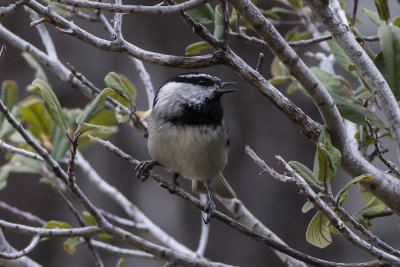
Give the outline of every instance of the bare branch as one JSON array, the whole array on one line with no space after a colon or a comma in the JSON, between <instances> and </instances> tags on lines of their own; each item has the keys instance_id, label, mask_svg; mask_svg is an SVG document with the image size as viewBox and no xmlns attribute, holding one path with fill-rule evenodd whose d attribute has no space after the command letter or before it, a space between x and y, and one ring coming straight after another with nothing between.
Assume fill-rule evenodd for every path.
<instances>
[{"instance_id":1,"label":"bare branch","mask_svg":"<svg viewBox=\"0 0 400 267\"><path fill-rule=\"evenodd\" d=\"M332 262L319 259L305 254L283 244L270 237L257 232L247 227L235 220L216 210L214 216L227 225L241 232L257 241L273 248L292 257L311 264L318 266L371 266L371 262L358 264L360 263L352 264ZM206 209L206 205L194 197L172 182L166 180L153 171L149 171L149 174L158 184L169 192L175 194L184 199L196 207L203 211ZM98 138L89 136L92 141L98 143L118 156L135 166L139 165L139 161L124 152L109 142ZM372 264L382 264L377 261Z\"/></svg>"},{"instance_id":2,"label":"bare branch","mask_svg":"<svg viewBox=\"0 0 400 267\"><path fill-rule=\"evenodd\" d=\"M131 5L126 5L110 3L95 2L91 2L80 0L55 0L62 4L69 5L75 7L80 7L117 13L140 14L145 14L164 15L177 13L192 9L202 4L209 2L209 0L192 0L188 1L178 4L170 6L161 6L157 5L153 6Z\"/></svg>"},{"instance_id":3,"label":"bare branch","mask_svg":"<svg viewBox=\"0 0 400 267\"><path fill-rule=\"evenodd\" d=\"M143 63L139 60L133 57L128 58L132 61L139 75L144 86L147 97L149 110L153 108L153 104L155 93L154 88L151 81L150 76L146 69L145 68Z\"/></svg>"},{"instance_id":4,"label":"bare branch","mask_svg":"<svg viewBox=\"0 0 400 267\"><path fill-rule=\"evenodd\" d=\"M93 46L106 51L121 52L150 63L157 65L184 68L198 68L211 66L220 64L222 63L221 59L217 54L209 55L188 57L184 56L174 56L157 53L144 50L128 42L124 41L120 42L110 41L97 37L77 26L72 22L65 19L56 13L45 7L33 0L31 0L26 4L28 6L48 19L48 21L56 26L63 32L79 39Z\"/></svg>"},{"instance_id":5,"label":"bare branch","mask_svg":"<svg viewBox=\"0 0 400 267\"><path fill-rule=\"evenodd\" d=\"M287 44L279 33L262 14L257 7L248 0L229 0L233 5L250 24L269 46L291 73L303 86L310 95L316 105L319 109L327 128L328 128L335 146L339 149L342 155L342 166L352 177L365 173L370 173L374 175L374 180L367 185L375 195L389 206L396 212L400 213L400 181L392 176L386 174L369 163L360 155L358 151L354 151L347 137L345 129L339 112L332 98L325 88L299 57ZM242 69L243 63L236 62L237 69ZM310 122L302 121L305 124ZM400 108L397 105L396 110ZM398 115L400 118L400 109ZM400 126L397 130L400 132ZM350 38L354 39L354 37L345 37ZM393 109L393 112L398 112Z\"/></svg>"},{"instance_id":6,"label":"bare branch","mask_svg":"<svg viewBox=\"0 0 400 267\"><path fill-rule=\"evenodd\" d=\"M1 140L0 141L0 149L4 151L7 151L11 153L16 153L39 161L44 162L44 159L39 155L35 153L28 151L24 149L18 148L8 144Z\"/></svg>"},{"instance_id":7,"label":"bare branch","mask_svg":"<svg viewBox=\"0 0 400 267\"><path fill-rule=\"evenodd\" d=\"M104 217L108 219L109 221L119 225L124 226L131 227L135 229L144 231L148 231L148 227L145 225L141 223L137 223L131 220L119 217L120 216L115 215L104 210L100 210Z\"/></svg>"},{"instance_id":8,"label":"bare branch","mask_svg":"<svg viewBox=\"0 0 400 267\"><path fill-rule=\"evenodd\" d=\"M15 259L11 259L13 260L2 258L0 256L0 266L11 267L20 267L24 266L35 267L41 267L41 265L40 265L31 259L26 256L22 256L22 257ZM18 253L16 249L13 248L8 242L4 236L3 232L0 228L0 252L10 254L14 253Z\"/></svg>"},{"instance_id":9,"label":"bare branch","mask_svg":"<svg viewBox=\"0 0 400 267\"><path fill-rule=\"evenodd\" d=\"M28 226L20 224L12 223L2 220L0 220L0 227L6 230L14 231L20 233L32 235L38 235L41 237L64 237L85 236L89 236L101 233L105 233L103 228L96 226L90 226L78 228L64 229L50 229L35 227Z\"/></svg>"},{"instance_id":10,"label":"bare branch","mask_svg":"<svg viewBox=\"0 0 400 267\"><path fill-rule=\"evenodd\" d=\"M101 249L110 253L117 254L124 256L128 256L140 258L156 260L158 259L153 255L142 251L127 249L119 247L114 246L103 242L91 239L90 242L91 245L96 248Z\"/></svg>"},{"instance_id":11,"label":"bare branch","mask_svg":"<svg viewBox=\"0 0 400 267\"><path fill-rule=\"evenodd\" d=\"M140 209L131 202L119 191L117 189L106 182L98 174L83 157L78 151L76 161L77 159L77 164L87 176L90 181L102 192L104 193L117 203L126 213L130 217L136 222L144 225L151 234L161 242L167 246L175 250L189 255L196 256L196 254L192 251L178 242L150 220Z\"/></svg>"},{"instance_id":12,"label":"bare branch","mask_svg":"<svg viewBox=\"0 0 400 267\"><path fill-rule=\"evenodd\" d=\"M6 46L3 44L0 49L0 63L1 61L4 56L6 50Z\"/></svg>"},{"instance_id":13,"label":"bare branch","mask_svg":"<svg viewBox=\"0 0 400 267\"><path fill-rule=\"evenodd\" d=\"M8 204L2 201L0 201L0 208L6 210L15 216L28 222L36 226L42 226L46 224L46 221L43 220L35 215L34 215L29 212L23 211L19 209L16 207L11 206Z\"/></svg>"},{"instance_id":14,"label":"bare branch","mask_svg":"<svg viewBox=\"0 0 400 267\"><path fill-rule=\"evenodd\" d=\"M10 6L4 7L0 7L0 18L4 17L4 16L8 15L13 12L17 9L25 4L25 3L30 0L19 0L14 3L9 5Z\"/></svg>"},{"instance_id":15,"label":"bare branch","mask_svg":"<svg viewBox=\"0 0 400 267\"><path fill-rule=\"evenodd\" d=\"M51 59L57 59L57 52L51 37L45 26L42 24L37 24L33 25L35 26L41 38L42 42L46 49L47 53ZM32 23L39 20L44 18L40 18L38 14L31 9L26 7L25 6L25 10L30 14L30 17L32 21ZM32 24L30 25L33 26Z\"/></svg>"},{"instance_id":16,"label":"bare branch","mask_svg":"<svg viewBox=\"0 0 400 267\"><path fill-rule=\"evenodd\" d=\"M377 135L371 123L367 118L366 120L369 130L371 137L372 138L377 152L376 152L378 157L394 174L398 177L400 177L400 171L396 165L390 161L389 161L384 158L382 149L379 143Z\"/></svg>"},{"instance_id":17,"label":"bare branch","mask_svg":"<svg viewBox=\"0 0 400 267\"><path fill-rule=\"evenodd\" d=\"M353 28L356 20L356 16L358 7L358 0L353 0L353 9L349 25L350 28Z\"/></svg>"},{"instance_id":18,"label":"bare branch","mask_svg":"<svg viewBox=\"0 0 400 267\"><path fill-rule=\"evenodd\" d=\"M398 155L400 155L400 109L394 96L386 81L375 65L365 51L355 39L347 26L342 23L332 10L320 1L308 0L306 1L313 11L320 19L330 32L335 40L341 47L354 64L364 80L371 89L378 104L386 117L392 135L397 147Z\"/></svg>"},{"instance_id":19,"label":"bare branch","mask_svg":"<svg viewBox=\"0 0 400 267\"><path fill-rule=\"evenodd\" d=\"M35 235L27 247L17 252L8 253L6 252L1 252L0 250L0 258L11 259L15 259L20 258L26 255L32 251L38 244L40 240L40 236L39 235Z\"/></svg>"}]
</instances>

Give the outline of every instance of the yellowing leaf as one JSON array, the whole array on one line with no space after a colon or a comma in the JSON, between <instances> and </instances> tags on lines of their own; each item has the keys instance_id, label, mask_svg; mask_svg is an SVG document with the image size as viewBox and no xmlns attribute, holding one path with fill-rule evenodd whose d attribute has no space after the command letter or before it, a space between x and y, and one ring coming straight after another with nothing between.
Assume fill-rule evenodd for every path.
<instances>
[{"instance_id":1,"label":"yellowing leaf","mask_svg":"<svg viewBox=\"0 0 400 267\"><path fill-rule=\"evenodd\" d=\"M76 251L76 246L80 244L80 238L78 237L71 237L73 238L68 238L63 244L64 249L67 253L72 254L74 254Z\"/></svg>"},{"instance_id":2,"label":"yellowing leaf","mask_svg":"<svg viewBox=\"0 0 400 267\"><path fill-rule=\"evenodd\" d=\"M306 233L306 238L307 242L315 246L320 248L324 248L331 244L332 243L332 239L330 231L330 223L328 218L320 211L318 211L312 219L309 224Z\"/></svg>"}]
</instances>

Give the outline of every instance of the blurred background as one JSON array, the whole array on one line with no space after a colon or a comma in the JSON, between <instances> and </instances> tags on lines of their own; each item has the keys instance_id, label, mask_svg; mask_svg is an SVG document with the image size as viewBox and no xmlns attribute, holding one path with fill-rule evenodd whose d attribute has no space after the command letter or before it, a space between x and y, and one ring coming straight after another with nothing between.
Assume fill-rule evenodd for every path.
<instances>
[{"instance_id":1,"label":"blurred background","mask_svg":"<svg viewBox=\"0 0 400 267\"><path fill-rule=\"evenodd\" d=\"M328 260L347 262L369 261L372 257L352 246L340 236L333 236L333 244L322 250L307 243L305 237L307 226L315 212L302 213L301 208L305 201L294 185L281 183L266 175L259 176L260 170L244 152L244 146L248 145L271 166L279 170L274 155L281 155L284 159L299 161L312 169L315 145L300 133L299 129L265 98L227 67L217 66L199 70L217 75L224 81L236 81L239 92L224 97L225 120L230 129L231 148L229 162L223 172L241 200L254 215L292 247L308 254ZM191 249L196 249L200 232L201 212L178 197L170 194L150 179L143 184L137 179L132 166L97 145L93 145L81 152L105 180L115 186L161 228ZM137 90L137 110L148 110L144 88L132 64L126 55L101 51L75 39L55 31L51 25L47 24L62 62L68 62L100 88L105 88L104 77L110 70L124 74L133 82ZM123 29L125 39L146 50L175 55L183 55L186 46L200 40L177 15L161 16L125 15ZM215 219L211 221L209 242L205 256L212 260L240 266L284 266L269 248L247 237ZM61 220L76 225L76 220L49 186L38 182L40 177L29 175L11 175L6 188L0 192L0 199L23 210L30 211L45 220ZM28 256L46 266L95 266L85 246L80 246L75 254L69 256L62 248L63 239L55 239L43 243ZM0 80L10 79L17 81L20 89L19 100L26 97L25 87L32 82L34 73L21 56L21 52L0 38L0 44L6 43L7 51L0 65ZM120 125L120 131L108 140L140 160L150 159L147 149L147 140L136 130L126 125ZM30 27L29 17L22 8L13 14L4 18L0 22L9 29L37 47L44 48L35 29ZM46 69L46 73L63 107L82 108L89 102L87 98ZM229 43L234 51L251 65L255 66L260 52L266 54L262 70L265 77L270 79L270 63L273 57L269 49L253 46L230 38ZM96 206L124 217L122 209L100 192L78 170L77 182ZM395 216L373 220L372 231L396 248L400 246L398 221ZM145 64L155 88L159 87L167 78L187 70ZM318 111L307 97L298 92L288 97L316 121L321 121ZM356 187L350 190L350 199L345 206L354 213L365 206ZM375 35L377 27L359 9L358 18L365 23L356 26L365 35ZM75 19L75 23L92 33L102 37L106 37L102 26ZM151 261L125 257L125 266L164 266L163 262ZM6 231L6 238L15 248L23 248L29 238ZM101 256L107 266L114 266L120 257L101 251ZM296 50L310 66L316 63L303 55L305 51L318 52L318 46L310 46ZM342 172L334 183L334 189L340 188L351 178ZM391 14L400 14L399 4L390 0ZM259 7L270 8L277 3L273 1L259 1ZM17 222L15 218L0 209L0 218ZM371 0L361 2L358 6L376 10ZM190 181L180 179L180 184L190 192ZM351 12L353 1L345 1L347 13ZM278 30L283 34L292 27L279 26ZM379 42L370 45L378 52ZM160 169L156 169L166 177L172 176ZM143 1L142 4L155 4L155 1ZM286 86L278 88L286 95ZM226 213L223 207L217 203L217 208ZM124 3L137 4L137 0ZM287 21L297 18L288 16Z\"/></svg>"}]
</instances>

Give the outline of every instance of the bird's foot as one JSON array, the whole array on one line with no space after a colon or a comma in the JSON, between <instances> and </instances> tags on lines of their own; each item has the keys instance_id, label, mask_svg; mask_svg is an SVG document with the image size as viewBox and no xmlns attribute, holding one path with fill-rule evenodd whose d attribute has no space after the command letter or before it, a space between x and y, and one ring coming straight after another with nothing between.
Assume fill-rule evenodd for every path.
<instances>
[{"instance_id":1,"label":"bird's foot","mask_svg":"<svg viewBox=\"0 0 400 267\"><path fill-rule=\"evenodd\" d=\"M205 208L204 212L206 216L207 217L203 218L204 223L207 224L211 221L211 219L214 215L216 208L216 206L213 200L208 200L205 206Z\"/></svg>"},{"instance_id":2,"label":"bird's foot","mask_svg":"<svg viewBox=\"0 0 400 267\"><path fill-rule=\"evenodd\" d=\"M137 165L135 169L137 172L137 176L143 183L148 177L148 171L152 169L154 166L158 164L157 162L152 160L147 160L149 161L142 161Z\"/></svg>"}]
</instances>

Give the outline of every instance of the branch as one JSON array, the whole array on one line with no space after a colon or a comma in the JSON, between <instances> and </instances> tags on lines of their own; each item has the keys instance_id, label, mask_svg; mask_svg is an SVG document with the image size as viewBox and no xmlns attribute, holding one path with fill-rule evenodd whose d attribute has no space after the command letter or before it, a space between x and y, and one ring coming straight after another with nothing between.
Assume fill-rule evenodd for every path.
<instances>
[{"instance_id":1,"label":"branch","mask_svg":"<svg viewBox=\"0 0 400 267\"><path fill-rule=\"evenodd\" d=\"M232 228L254 239L255 240L273 248L292 257L311 264L318 266L371 266L371 263L353 264L331 262L319 259L305 254L283 244L270 237L257 232L247 227L235 220L216 210L214 216L216 218ZM166 180L153 171L149 171L149 175L162 187L166 189L169 193L175 194L187 201L194 206L203 211L206 209L206 205L194 197L172 182ZM135 166L139 165L139 161L132 157L113 145L109 141L105 141L96 137L89 136L92 142L98 143L118 156ZM374 264L380 264L377 260Z\"/></svg>"},{"instance_id":2,"label":"branch","mask_svg":"<svg viewBox=\"0 0 400 267\"><path fill-rule=\"evenodd\" d=\"M153 6L131 5L126 5L110 3L95 2L91 2L80 0L54 0L57 2L67 5L75 7L79 7L98 10L114 12L115 13L141 14L165 15L177 13L189 10L195 8L200 5L208 2L211 0L192 0L171 6L159 6L157 5Z\"/></svg>"},{"instance_id":3,"label":"branch","mask_svg":"<svg viewBox=\"0 0 400 267\"><path fill-rule=\"evenodd\" d=\"M19 257L21 258L11 260L3 258L0 258L0 264L1 266L10 267L20 267L24 266L35 267L41 267L41 265L40 265L31 259L26 256ZM17 250L12 247L8 242L4 236L3 232L0 228L0 250L2 254L5 253L9 254L16 253L17 253Z\"/></svg>"},{"instance_id":4,"label":"branch","mask_svg":"<svg viewBox=\"0 0 400 267\"><path fill-rule=\"evenodd\" d=\"M4 151L9 151L7 152L19 154L32 159L42 162L44 162L44 159L39 155L35 153L28 151L24 149L18 148L8 144L1 140L0 141L0 149Z\"/></svg>"},{"instance_id":5,"label":"branch","mask_svg":"<svg viewBox=\"0 0 400 267\"><path fill-rule=\"evenodd\" d=\"M12 223L5 221L0 219L0 227L3 229L13 231L20 233L32 235L38 235L41 237L66 237L85 236L89 236L94 235L106 232L101 227L97 226L90 226L77 228L65 229L50 229L35 227L28 226L20 224Z\"/></svg>"},{"instance_id":6,"label":"branch","mask_svg":"<svg viewBox=\"0 0 400 267\"><path fill-rule=\"evenodd\" d=\"M357 41L347 26L343 24L330 8L325 5L322 1L307 0L308 5L319 18L330 32L335 40L341 47L352 61L361 75L363 79L371 89L373 91L375 99L385 115L392 135L397 147L398 155L400 155L400 109L392 92L384 78L371 59Z\"/></svg>"},{"instance_id":7,"label":"branch","mask_svg":"<svg viewBox=\"0 0 400 267\"><path fill-rule=\"evenodd\" d=\"M4 7L0 7L0 18L4 17L4 16L8 15L13 12L17 9L22 6L27 2L30 0L19 0L14 3L9 5L10 6Z\"/></svg>"},{"instance_id":8,"label":"branch","mask_svg":"<svg viewBox=\"0 0 400 267\"><path fill-rule=\"evenodd\" d=\"M115 246L99 241L91 239L90 242L91 245L96 248L101 249L110 253L117 254L124 256L130 256L139 258L157 260L157 259L154 255L141 251L128 249L122 248Z\"/></svg>"},{"instance_id":9,"label":"branch","mask_svg":"<svg viewBox=\"0 0 400 267\"><path fill-rule=\"evenodd\" d=\"M161 242L167 246L175 250L189 255L196 256L194 252L178 242L172 237L163 231L160 227L155 224L135 205L131 202L119 191L117 189L106 182L98 174L83 157L78 151L76 161L77 164L81 169L90 181L102 192L108 196L113 200L124 210L126 214L130 217L136 222L144 225L149 232L150 233Z\"/></svg>"},{"instance_id":10,"label":"branch","mask_svg":"<svg viewBox=\"0 0 400 267\"><path fill-rule=\"evenodd\" d=\"M145 68L143 63L139 60L133 57L128 58L131 60L135 67L144 86L147 97L148 103L148 108L151 109L153 108L153 104L155 93L154 88L151 81L150 76L146 69Z\"/></svg>"},{"instance_id":11,"label":"branch","mask_svg":"<svg viewBox=\"0 0 400 267\"><path fill-rule=\"evenodd\" d=\"M35 27L39 33L40 36L43 44L45 46L47 53L51 59L57 59L57 52L51 37L45 26L43 24L39 24L35 26ZM27 7L25 7L25 9L30 15L32 22L37 21L41 19L38 14L31 9Z\"/></svg>"},{"instance_id":12,"label":"branch","mask_svg":"<svg viewBox=\"0 0 400 267\"><path fill-rule=\"evenodd\" d=\"M106 51L121 52L150 63L162 66L166 66L184 68L196 68L207 67L220 64L222 63L221 58L215 54L209 55L188 57L184 56L175 56L152 52L144 50L126 41L118 42L106 40L95 36L77 26L72 22L65 19L56 13L45 7L34 0L30 0L26 5L31 8L43 16L47 18L47 21L53 24L64 33L68 34L81 40L93 46Z\"/></svg>"},{"instance_id":13,"label":"branch","mask_svg":"<svg viewBox=\"0 0 400 267\"><path fill-rule=\"evenodd\" d=\"M368 184L371 192L384 202L396 212L400 214L400 199L399 195L400 189L400 181L392 176L386 174L368 162L356 151L354 151L349 141L339 112L331 96L320 82L299 57L288 45L279 33L262 14L257 7L248 0L229 0L233 5L252 26L255 30L288 69L293 76L299 81L310 95L318 108L323 118L324 122L330 133L335 146L340 150L342 157L342 166L344 170L354 177L364 173L371 173L374 177L373 181ZM240 70L244 63L237 62L237 68ZM310 123L309 121L303 121L303 123ZM301 127L310 127L310 125ZM397 130L400 132L400 126Z\"/></svg>"},{"instance_id":14,"label":"branch","mask_svg":"<svg viewBox=\"0 0 400 267\"><path fill-rule=\"evenodd\" d=\"M6 210L15 216L28 222L36 226L42 226L46 224L46 221L45 221L38 217L34 215L29 212L23 211L19 209L16 207L11 206L8 204L2 201L0 201L0 208Z\"/></svg>"},{"instance_id":15,"label":"branch","mask_svg":"<svg viewBox=\"0 0 400 267\"><path fill-rule=\"evenodd\" d=\"M344 237L352 244L358 247L377 258L377 259L386 261L392 264L399 265L400 263L400 258L392 255L375 247L362 239L351 231L342 221L330 207L323 201L319 197L305 181L302 177L295 172L280 156L276 156L279 162L283 164L286 169L289 173L294 179L293 181L300 190L304 192L308 199L315 207L326 215L329 220L334 227L339 230ZM256 164L260 166L264 171L272 174L276 174L268 165L264 164L260 164L260 162L264 162L248 147L246 147L246 152L255 160ZM271 176L279 180L281 176Z\"/></svg>"},{"instance_id":16,"label":"branch","mask_svg":"<svg viewBox=\"0 0 400 267\"><path fill-rule=\"evenodd\" d=\"M11 260L11 259L15 259L20 258L26 255L32 251L39 243L40 239L40 237L39 235L35 235L27 247L19 251L15 252L8 253L6 252L1 252L0 250L0 258L3 258Z\"/></svg>"},{"instance_id":17,"label":"branch","mask_svg":"<svg viewBox=\"0 0 400 267\"><path fill-rule=\"evenodd\" d=\"M398 177L400 177L400 171L396 165L390 161L386 160L383 155L383 152L378 140L377 133L375 132L373 127L368 119L366 119L366 120L371 137L373 139L374 145L376 149L378 158Z\"/></svg>"}]
</instances>

